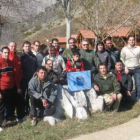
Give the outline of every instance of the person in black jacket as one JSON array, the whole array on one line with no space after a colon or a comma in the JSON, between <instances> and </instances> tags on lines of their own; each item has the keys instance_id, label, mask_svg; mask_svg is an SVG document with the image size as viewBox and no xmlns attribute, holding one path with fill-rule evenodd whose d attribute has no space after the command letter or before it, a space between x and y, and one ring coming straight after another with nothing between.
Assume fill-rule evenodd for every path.
<instances>
[{"instance_id":1,"label":"person in black jacket","mask_svg":"<svg viewBox=\"0 0 140 140\"><path fill-rule=\"evenodd\" d=\"M25 96L25 113L26 115L29 111L29 97L27 93L28 92L27 88L28 90L28 84L34 73L36 72L37 68L37 61L36 57L31 51L31 43L27 41L26 40L23 44L23 52L20 54L20 58L22 63L23 77L21 83L21 87L22 93L21 93L24 98Z\"/></svg>"},{"instance_id":2,"label":"person in black jacket","mask_svg":"<svg viewBox=\"0 0 140 140\"><path fill-rule=\"evenodd\" d=\"M131 97L131 93L133 86L132 78L131 78L130 74L125 74L124 70L123 69L123 65L121 61L118 61L117 63L116 61L114 73L116 75L117 79L120 83L121 87L121 92L123 96L123 100L126 102L129 102Z\"/></svg>"},{"instance_id":3,"label":"person in black jacket","mask_svg":"<svg viewBox=\"0 0 140 140\"><path fill-rule=\"evenodd\" d=\"M120 60L120 52L117 48L113 46L111 38L110 37L105 40L106 50L109 54L111 58L111 68L109 68L113 71L115 68L115 63Z\"/></svg>"}]
</instances>

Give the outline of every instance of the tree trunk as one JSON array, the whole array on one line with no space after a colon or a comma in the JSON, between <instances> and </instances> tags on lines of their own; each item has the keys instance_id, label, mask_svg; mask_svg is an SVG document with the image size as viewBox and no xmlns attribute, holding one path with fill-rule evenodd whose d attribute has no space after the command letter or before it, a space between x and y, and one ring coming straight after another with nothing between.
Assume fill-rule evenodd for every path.
<instances>
[{"instance_id":1,"label":"tree trunk","mask_svg":"<svg viewBox=\"0 0 140 140\"><path fill-rule=\"evenodd\" d=\"M69 48L68 41L68 40L71 36L71 20L67 18L66 19L66 40L67 44L66 42L66 47Z\"/></svg>"},{"instance_id":2,"label":"tree trunk","mask_svg":"<svg viewBox=\"0 0 140 140\"><path fill-rule=\"evenodd\" d=\"M98 41L98 37L96 35L95 38L95 42L94 47L94 51L96 51L96 46Z\"/></svg>"}]
</instances>

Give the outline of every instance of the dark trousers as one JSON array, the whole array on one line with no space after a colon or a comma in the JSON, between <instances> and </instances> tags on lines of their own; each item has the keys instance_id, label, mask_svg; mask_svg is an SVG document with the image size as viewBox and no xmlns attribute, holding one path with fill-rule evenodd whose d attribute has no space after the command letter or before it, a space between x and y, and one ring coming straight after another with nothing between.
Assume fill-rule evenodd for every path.
<instances>
[{"instance_id":1,"label":"dark trousers","mask_svg":"<svg viewBox=\"0 0 140 140\"><path fill-rule=\"evenodd\" d=\"M4 105L3 109L4 108L6 109L6 113L5 118L13 117L14 115L15 107L17 111L17 115L18 119L22 119L24 116L23 107L24 101L20 94L17 93L17 91L16 87L13 87L13 88L5 90L1 90L2 96L3 96L2 100L2 104Z\"/></svg>"},{"instance_id":2,"label":"dark trousers","mask_svg":"<svg viewBox=\"0 0 140 140\"><path fill-rule=\"evenodd\" d=\"M49 108L45 108L44 109L43 104L41 100L42 99L37 99L32 96L30 97L31 105L31 112L30 113L32 117L37 117L37 108L41 110L43 110L43 116L49 116L55 113L55 107L52 105L49 106Z\"/></svg>"},{"instance_id":3,"label":"dark trousers","mask_svg":"<svg viewBox=\"0 0 140 140\"><path fill-rule=\"evenodd\" d=\"M6 106L4 100L0 99L0 127L4 119L4 111Z\"/></svg>"},{"instance_id":4,"label":"dark trousers","mask_svg":"<svg viewBox=\"0 0 140 140\"><path fill-rule=\"evenodd\" d=\"M31 79L23 79L21 82L21 88L22 92L21 93L23 97L25 102L24 107L24 112L26 115L29 111L29 101L28 88L28 84L30 80Z\"/></svg>"}]
</instances>

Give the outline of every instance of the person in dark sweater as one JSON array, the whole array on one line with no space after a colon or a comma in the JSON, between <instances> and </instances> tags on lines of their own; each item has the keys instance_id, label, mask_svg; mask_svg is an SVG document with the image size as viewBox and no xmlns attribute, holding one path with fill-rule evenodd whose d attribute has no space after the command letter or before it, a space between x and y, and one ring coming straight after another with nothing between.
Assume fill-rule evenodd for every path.
<instances>
[{"instance_id":1,"label":"person in dark sweater","mask_svg":"<svg viewBox=\"0 0 140 140\"><path fill-rule=\"evenodd\" d=\"M23 77L21 83L22 96L26 98L25 101L26 102L25 109L25 114L28 114L29 108L29 97L27 93L28 92L27 88L28 90L28 84L34 73L36 72L37 68L38 64L37 66L37 61L36 57L31 51L31 43L27 41L26 40L23 44L23 51L20 55L20 58L22 63Z\"/></svg>"},{"instance_id":2,"label":"person in dark sweater","mask_svg":"<svg viewBox=\"0 0 140 140\"><path fill-rule=\"evenodd\" d=\"M106 64L108 69L109 71L111 67L111 59L109 54L106 50L105 52L105 47L103 42L98 42L96 46L96 52L98 57L101 62Z\"/></svg>"},{"instance_id":3,"label":"person in dark sweater","mask_svg":"<svg viewBox=\"0 0 140 140\"><path fill-rule=\"evenodd\" d=\"M112 38L108 38L105 40L106 50L109 54L111 58L111 70L114 70L115 68L115 63L120 60L120 52L117 48L113 46L111 39Z\"/></svg>"},{"instance_id":4,"label":"person in dark sweater","mask_svg":"<svg viewBox=\"0 0 140 140\"><path fill-rule=\"evenodd\" d=\"M121 61L117 61L119 62L116 62L115 66L115 70L113 71L117 78L117 79L119 82L121 86L121 91L120 91L123 96L123 101L128 102L130 101L131 97L131 93L133 86L133 84L132 79L130 74L125 74L125 71L123 69L123 65Z\"/></svg>"}]
</instances>

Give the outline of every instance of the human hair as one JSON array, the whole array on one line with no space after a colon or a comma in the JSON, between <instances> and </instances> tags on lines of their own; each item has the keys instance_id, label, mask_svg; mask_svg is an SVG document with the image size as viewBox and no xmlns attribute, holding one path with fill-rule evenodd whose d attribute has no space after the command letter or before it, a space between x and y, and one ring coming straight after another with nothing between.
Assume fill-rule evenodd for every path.
<instances>
[{"instance_id":1,"label":"human hair","mask_svg":"<svg viewBox=\"0 0 140 140\"><path fill-rule=\"evenodd\" d=\"M107 65L105 63L101 63L98 65L98 69L100 69L100 66L105 66L107 69Z\"/></svg>"},{"instance_id":2,"label":"human hair","mask_svg":"<svg viewBox=\"0 0 140 140\"><path fill-rule=\"evenodd\" d=\"M37 70L38 73L40 70L47 71L45 67L44 66L40 66Z\"/></svg>"},{"instance_id":3,"label":"human hair","mask_svg":"<svg viewBox=\"0 0 140 140\"><path fill-rule=\"evenodd\" d=\"M58 42L60 41L56 38L53 38L52 40L52 44L54 41Z\"/></svg>"},{"instance_id":4,"label":"human hair","mask_svg":"<svg viewBox=\"0 0 140 140\"><path fill-rule=\"evenodd\" d=\"M127 42L132 36L135 40L135 36L134 35L129 35L127 38Z\"/></svg>"},{"instance_id":5,"label":"human hair","mask_svg":"<svg viewBox=\"0 0 140 140\"><path fill-rule=\"evenodd\" d=\"M52 44L51 47L50 45L48 50L53 49L55 50L55 48Z\"/></svg>"},{"instance_id":6,"label":"human hair","mask_svg":"<svg viewBox=\"0 0 140 140\"><path fill-rule=\"evenodd\" d=\"M96 53L98 50L98 46L101 45L103 46L103 50L105 50L105 46L103 42L99 41L98 43L97 41L96 49Z\"/></svg>"},{"instance_id":7,"label":"human hair","mask_svg":"<svg viewBox=\"0 0 140 140\"><path fill-rule=\"evenodd\" d=\"M2 47L1 51L2 53L5 49L9 51L10 53L10 49L6 46L5 46L3 47Z\"/></svg>"},{"instance_id":8,"label":"human hair","mask_svg":"<svg viewBox=\"0 0 140 140\"><path fill-rule=\"evenodd\" d=\"M74 51L76 52L73 52L73 56L77 55L80 56L80 53L78 51Z\"/></svg>"},{"instance_id":9,"label":"human hair","mask_svg":"<svg viewBox=\"0 0 140 140\"><path fill-rule=\"evenodd\" d=\"M45 62L46 65L48 61L50 61L54 62L50 59L46 59Z\"/></svg>"},{"instance_id":10,"label":"human hair","mask_svg":"<svg viewBox=\"0 0 140 140\"><path fill-rule=\"evenodd\" d=\"M68 39L68 44L70 40L72 40L76 43L77 42L75 38L72 37Z\"/></svg>"},{"instance_id":11,"label":"human hair","mask_svg":"<svg viewBox=\"0 0 140 140\"><path fill-rule=\"evenodd\" d=\"M84 42L90 43L89 40L90 39L83 39L81 42L82 45L83 43Z\"/></svg>"},{"instance_id":12,"label":"human hair","mask_svg":"<svg viewBox=\"0 0 140 140\"><path fill-rule=\"evenodd\" d=\"M27 44L31 46L31 43L28 41L24 41L22 46L23 48L25 44Z\"/></svg>"},{"instance_id":13,"label":"human hair","mask_svg":"<svg viewBox=\"0 0 140 140\"><path fill-rule=\"evenodd\" d=\"M111 37L107 37L105 40L105 44L107 41L112 41Z\"/></svg>"},{"instance_id":14,"label":"human hair","mask_svg":"<svg viewBox=\"0 0 140 140\"><path fill-rule=\"evenodd\" d=\"M13 41L9 42L8 46L12 43L14 43L16 47L17 45L17 43Z\"/></svg>"},{"instance_id":15,"label":"human hair","mask_svg":"<svg viewBox=\"0 0 140 140\"><path fill-rule=\"evenodd\" d=\"M40 44L40 41L37 40L32 43L35 44L36 42Z\"/></svg>"},{"instance_id":16,"label":"human hair","mask_svg":"<svg viewBox=\"0 0 140 140\"><path fill-rule=\"evenodd\" d=\"M122 63L122 64L124 63L120 60L119 60L114 64L116 65L118 63Z\"/></svg>"}]
</instances>

